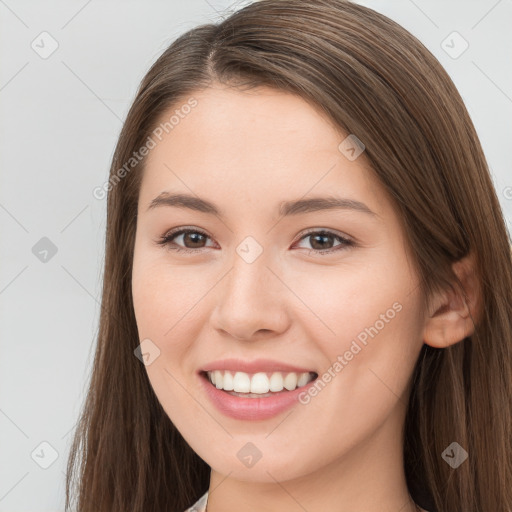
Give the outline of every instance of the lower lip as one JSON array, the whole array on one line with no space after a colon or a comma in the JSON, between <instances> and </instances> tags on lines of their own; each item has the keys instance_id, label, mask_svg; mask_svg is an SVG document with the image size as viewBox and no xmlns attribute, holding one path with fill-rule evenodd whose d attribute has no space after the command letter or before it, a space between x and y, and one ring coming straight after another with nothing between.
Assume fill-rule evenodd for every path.
<instances>
[{"instance_id":1,"label":"lower lip","mask_svg":"<svg viewBox=\"0 0 512 512\"><path fill-rule=\"evenodd\" d=\"M200 373L200 379L208 396L219 411L228 416L236 419L245 420L264 420L276 416L291 407L298 402L298 398L301 393L307 390L309 386L313 385L316 379L306 385L291 391L283 391L267 397L261 398L245 398L232 395L225 391L219 389L210 382L206 375Z\"/></svg>"}]
</instances>

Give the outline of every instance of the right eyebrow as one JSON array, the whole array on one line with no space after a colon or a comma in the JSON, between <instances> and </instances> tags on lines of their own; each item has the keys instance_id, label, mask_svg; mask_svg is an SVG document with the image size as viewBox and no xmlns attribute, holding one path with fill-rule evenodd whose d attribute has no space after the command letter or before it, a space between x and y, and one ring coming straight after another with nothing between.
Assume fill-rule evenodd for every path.
<instances>
[{"instance_id":1,"label":"right eyebrow","mask_svg":"<svg viewBox=\"0 0 512 512\"><path fill-rule=\"evenodd\" d=\"M212 203L208 201L192 195L176 193L178 194L172 194L165 191L151 201L147 209L148 210L163 206L186 208L197 211L216 215L222 217L220 210Z\"/></svg>"}]
</instances>

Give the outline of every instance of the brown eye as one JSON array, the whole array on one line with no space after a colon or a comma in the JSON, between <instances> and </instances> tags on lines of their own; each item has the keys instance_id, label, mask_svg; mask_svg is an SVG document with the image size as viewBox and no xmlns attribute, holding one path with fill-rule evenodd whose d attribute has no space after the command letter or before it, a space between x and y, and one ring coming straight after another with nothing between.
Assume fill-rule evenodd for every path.
<instances>
[{"instance_id":1,"label":"brown eye","mask_svg":"<svg viewBox=\"0 0 512 512\"><path fill-rule=\"evenodd\" d=\"M320 255L323 254L328 254L355 245L353 241L349 239L330 231L312 231L303 236L300 241L309 239L311 248L310 252L316 253ZM336 245L334 245L336 239L340 242Z\"/></svg>"},{"instance_id":2,"label":"brown eye","mask_svg":"<svg viewBox=\"0 0 512 512\"><path fill-rule=\"evenodd\" d=\"M207 247L204 245L209 236L200 231L189 229L183 229L164 235L157 243L160 245L165 246L172 250L178 251L193 252ZM179 244L174 241L180 239L178 238L183 238Z\"/></svg>"},{"instance_id":3,"label":"brown eye","mask_svg":"<svg viewBox=\"0 0 512 512\"><path fill-rule=\"evenodd\" d=\"M187 232L183 234L183 241L185 246L189 248L200 248L205 241L205 237L203 234L196 232Z\"/></svg>"},{"instance_id":4,"label":"brown eye","mask_svg":"<svg viewBox=\"0 0 512 512\"><path fill-rule=\"evenodd\" d=\"M310 242L313 249L320 250L332 248L334 241L334 236L330 234L317 234L313 235L309 235L311 242Z\"/></svg>"}]
</instances>

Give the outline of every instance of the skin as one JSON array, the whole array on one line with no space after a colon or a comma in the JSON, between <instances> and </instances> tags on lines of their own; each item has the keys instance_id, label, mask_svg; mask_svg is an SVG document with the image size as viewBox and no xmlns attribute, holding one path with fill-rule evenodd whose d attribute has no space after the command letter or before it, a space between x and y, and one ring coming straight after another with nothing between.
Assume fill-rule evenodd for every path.
<instances>
[{"instance_id":1,"label":"skin","mask_svg":"<svg viewBox=\"0 0 512 512\"><path fill-rule=\"evenodd\" d=\"M264 511L350 511L411 512L416 510L408 493L402 462L402 430L411 374L423 343L442 347L458 341L471 330L466 305L444 292L434 299L434 310L426 310L400 221L387 194L366 163L364 153L352 162L337 147L346 136L318 110L297 96L264 87L245 92L216 85L193 94L199 103L149 154L140 192L132 280L133 301L140 339L150 338L161 354L146 368L151 384L166 413L196 453L212 467L208 512L229 512ZM242 421L222 415L206 397L196 371L210 361L231 357L250 359L265 357L312 369L322 376L365 328L372 326L396 302L403 307L325 387L307 405L299 404L275 417L258 421ZM363 201L376 215L350 210L326 210L279 218L278 207L281 201L332 195ZM151 201L163 191L193 194L216 204L225 217L173 206L147 209ZM174 238L175 245L195 249L196 253L180 253L156 244L159 238L180 225L208 233L200 242L182 235ZM356 242L324 256L320 253L343 243L334 236L321 245L303 233L311 228L326 229ZM235 250L246 236L255 238L264 251L252 264L241 258ZM249 441L263 454L250 469L240 462L236 453ZM174 105L161 119L168 119L175 109Z\"/></svg>"}]
</instances>

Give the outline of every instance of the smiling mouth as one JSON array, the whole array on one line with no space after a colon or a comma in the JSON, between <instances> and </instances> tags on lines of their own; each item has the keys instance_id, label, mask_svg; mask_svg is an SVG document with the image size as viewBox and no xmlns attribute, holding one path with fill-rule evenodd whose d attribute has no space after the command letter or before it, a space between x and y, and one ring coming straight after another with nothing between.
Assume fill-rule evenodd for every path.
<instances>
[{"instance_id":1,"label":"smiling mouth","mask_svg":"<svg viewBox=\"0 0 512 512\"><path fill-rule=\"evenodd\" d=\"M280 393L286 393L300 388L315 380L319 375L315 372L305 372L301 373L293 372L266 372L248 373L239 371L217 370L201 372L202 376L218 389L224 391L233 396L237 396L245 398L261 398L274 396Z\"/></svg>"}]
</instances>

